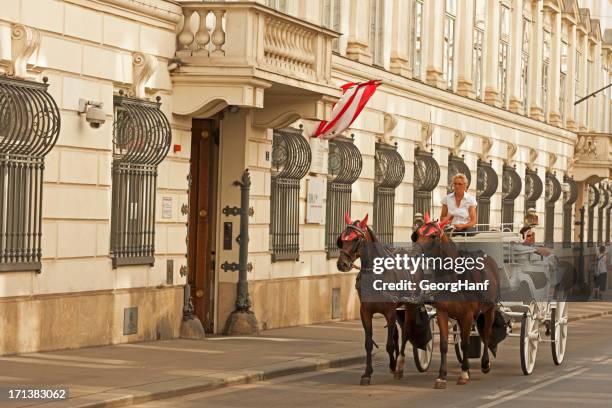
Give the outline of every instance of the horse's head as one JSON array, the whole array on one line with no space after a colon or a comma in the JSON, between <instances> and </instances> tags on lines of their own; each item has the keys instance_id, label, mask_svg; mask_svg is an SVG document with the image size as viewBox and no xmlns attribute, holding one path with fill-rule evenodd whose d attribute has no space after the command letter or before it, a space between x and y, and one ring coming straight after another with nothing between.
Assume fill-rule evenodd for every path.
<instances>
[{"instance_id":1,"label":"horse's head","mask_svg":"<svg viewBox=\"0 0 612 408\"><path fill-rule=\"evenodd\" d=\"M367 225L368 216L367 213L363 220L359 220L351 221L349 214L345 212L345 217L346 227L337 240L337 245L340 250L340 254L337 263L337 269L343 272L347 272L351 270L356 259L361 257L361 251L364 242L373 240Z\"/></svg>"},{"instance_id":2,"label":"horse's head","mask_svg":"<svg viewBox=\"0 0 612 408\"><path fill-rule=\"evenodd\" d=\"M426 252L430 252L435 247L439 248L441 244L445 244L449 242L448 236L444 233L444 226L451 220L447 220L440 222L436 220L431 220L427 212L424 217L424 223L413 232L413 241L420 245Z\"/></svg>"}]
</instances>

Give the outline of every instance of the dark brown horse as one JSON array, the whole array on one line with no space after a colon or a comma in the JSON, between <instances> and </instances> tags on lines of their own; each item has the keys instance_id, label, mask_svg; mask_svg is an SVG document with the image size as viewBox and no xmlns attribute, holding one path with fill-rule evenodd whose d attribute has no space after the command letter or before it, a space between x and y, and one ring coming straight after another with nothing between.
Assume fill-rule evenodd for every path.
<instances>
[{"instance_id":1,"label":"dark brown horse","mask_svg":"<svg viewBox=\"0 0 612 408\"><path fill-rule=\"evenodd\" d=\"M359 281L361 276L366 273L372 273L372 271L360 270L357 280L356 288L360 299L360 316L365 333L366 365L365 373L361 376L361 385L369 385L373 371L372 364L372 351L374 346L372 321L374 314L379 313L385 317L388 331L386 350L389 355L389 368L396 378L400 378L403 374L404 358L403 353L399 355L398 331L396 325L396 310L399 304L391 302L363 302ZM367 225L368 215L362 220L351 221L348 212L345 216L346 227L338 239L337 244L340 249L340 253L337 263L338 271L347 272L354 268L361 269L353 264L357 259L361 258L365 243L379 242L372 230ZM406 311L409 320L413 316ZM408 323L403 327L410 327Z\"/></svg>"},{"instance_id":2,"label":"dark brown horse","mask_svg":"<svg viewBox=\"0 0 612 408\"><path fill-rule=\"evenodd\" d=\"M484 257L484 267L478 272L472 272L473 281L483 282L488 278L489 284L485 300L450 301L444 300L434 302L440 335L440 343L441 363L438 377L433 388L440 389L446 388L447 374L447 358L449 326L449 317L455 319L459 323L460 331L462 356L461 371L457 384L463 385L469 383L470 379L469 368L468 348L471 330L476 317L481 312L484 317L484 326L480 334L484 347L481 363L481 369L483 373L489 373L491 366L488 351L496 309L495 301L490 300L496 298L499 283L497 263L490 257ZM425 218L425 224L415 231L417 245L421 246L426 256L456 258L460 256L459 251L444 231L445 222L431 221L426 213ZM457 274L451 273L451 278L457 279Z\"/></svg>"}]
</instances>

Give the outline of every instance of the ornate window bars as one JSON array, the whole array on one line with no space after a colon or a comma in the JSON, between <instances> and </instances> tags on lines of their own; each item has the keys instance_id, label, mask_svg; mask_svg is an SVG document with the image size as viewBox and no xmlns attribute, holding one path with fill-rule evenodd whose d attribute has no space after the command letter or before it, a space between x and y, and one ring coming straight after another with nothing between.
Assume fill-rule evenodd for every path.
<instances>
[{"instance_id":1,"label":"ornate window bars","mask_svg":"<svg viewBox=\"0 0 612 408\"><path fill-rule=\"evenodd\" d=\"M454 176L460 173L465 175L467 177L468 181L466 189L471 185L471 173L467 165L465 164L464 157L459 157L450 153L448 160L447 185L447 192L451 193L453 190L452 180Z\"/></svg>"},{"instance_id":2,"label":"ornate window bars","mask_svg":"<svg viewBox=\"0 0 612 408\"><path fill-rule=\"evenodd\" d=\"M55 145L60 131L60 117L58 107L48 91L47 77L43 78L44 84L0 75L0 271L40 271L42 254L41 245L42 203L44 158Z\"/></svg>"},{"instance_id":3,"label":"ornate window bars","mask_svg":"<svg viewBox=\"0 0 612 408\"><path fill-rule=\"evenodd\" d=\"M512 231L514 226L514 203L522 189L522 181L516 170L515 166L504 165L502 175L502 225L503 229Z\"/></svg>"},{"instance_id":4,"label":"ornate window bars","mask_svg":"<svg viewBox=\"0 0 612 408\"><path fill-rule=\"evenodd\" d=\"M576 182L571 178L567 176L564 176L564 183L567 183L569 187L569 191L563 193L563 247L567 248L571 247L572 240L573 210L573 206L578 197L578 190Z\"/></svg>"},{"instance_id":5,"label":"ornate window bars","mask_svg":"<svg viewBox=\"0 0 612 408\"><path fill-rule=\"evenodd\" d=\"M270 213L270 247L272 254L272 262L283 260L299 260L299 216L300 182L310 168L312 157L310 146L299 130L289 128L274 131L273 137L272 160L271 198Z\"/></svg>"},{"instance_id":6,"label":"ornate window bars","mask_svg":"<svg viewBox=\"0 0 612 408\"><path fill-rule=\"evenodd\" d=\"M554 243L554 232L555 210L555 205L561 194L561 185L555 174L548 172L545 175L545 235L544 240L547 246L552 246Z\"/></svg>"},{"instance_id":7,"label":"ornate window bars","mask_svg":"<svg viewBox=\"0 0 612 408\"><path fill-rule=\"evenodd\" d=\"M477 222L479 231L487 231L490 223L490 206L491 198L497 190L498 184L498 178L497 174L493 168L491 161L487 162L479 160L477 166L477 190L478 218Z\"/></svg>"},{"instance_id":8,"label":"ornate window bars","mask_svg":"<svg viewBox=\"0 0 612 408\"><path fill-rule=\"evenodd\" d=\"M124 265L153 264L154 260L156 192L157 167L167 155L171 141L171 131L169 121L160 109L160 97L154 102L119 95L114 97L114 114L112 180L111 234L110 251L114 268Z\"/></svg>"},{"instance_id":9,"label":"ornate window bars","mask_svg":"<svg viewBox=\"0 0 612 408\"><path fill-rule=\"evenodd\" d=\"M606 233L604 241L609 243L612 239L611 231L612 225L612 219L611 221L612 213L612 184L608 184L608 192L609 198L607 210L606 223Z\"/></svg>"},{"instance_id":10,"label":"ornate window bars","mask_svg":"<svg viewBox=\"0 0 612 408\"><path fill-rule=\"evenodd\" d=\"M543 185L542 181L538 175L536 170L534 170L527 168L525 175L525 204L524 211L526 215L529 209L536 209L537 201L541 196L543 191Z\"/></svg>"},{"instance_id":11,"label":"ornate window bars","mask_svg":"<svg viewBox=\"0 0 612 408\"><path fill-rule=\"evenodd\" d=\"M405 166L403 158L397 151L397 146L393 146L380 143L377 143L375 147L375 176L374 193L373 226L381 242L386 243L393 243L394 206L395 189L401 182L405 173Z\"/></svg>"},{"instance_id":12,"label":"ornate window bars","mask_svg":"<svg viewBox=\"0 0 612 408\"><path fill-rule=\"evenodd\" d=\"M329 176L327 184L326 205L325 244L328 259L339 256L339 250L336 243L338 237L342 232L344 228L344 215L346 212L350 213L351 205L351 201L352 185L357 179L361 173L362 167L362 157L360 152L351 139L343 138L338 137L329 141L328 170Z\"/></svg>"},{"instance_id":13,"label":"ornate window bars","mask_svg":"<svg viewBox=\"0 0 612 408\"><path fill-rule=\"evenodd\" d=\"M595 207L598 206L600 198L600 193L598 189L592 184L588 184L588 219L587 242L587 246L590 247L594 246L594 225Z\"/></svg>"},{"instance_id":14,"label":"ornate window bars","mask_svg":"<svg viewBox=\"0 0 612 408\"><path fill-rule=\"evenodd\" d=\"M414 178L414 214L419 213L424 214L431 211L432 203L432 192L438 185L440 178L440 168L438 163L433 157L433 152L428 152L417 148L415 151Z\"/></svg>"},{"instance_id":15,"label":"ornate window bars","mask_svg":"<svg viewBox=\"0 0 612 408\"><path fill-rule=\"evenodd\" d=\"M600 199L598 205L598 218L597 237L597 241L598 245L604 244L604 211L608 206L611 199L610 192L605 185L601 184L599 186L600 195Z\"/></svg>"}]
</instances>

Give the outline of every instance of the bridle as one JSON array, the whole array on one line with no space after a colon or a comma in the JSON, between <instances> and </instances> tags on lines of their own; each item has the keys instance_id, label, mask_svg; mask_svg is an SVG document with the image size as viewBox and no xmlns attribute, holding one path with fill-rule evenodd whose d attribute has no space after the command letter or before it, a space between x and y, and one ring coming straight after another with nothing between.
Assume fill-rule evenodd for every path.
<instances>
[{"instance_id":1,"label":"bridle","mask_svg":"<svg viewBox=\"0 0 612 408\"><path fill-rule=\"evenodd\" d=\"M361 228L355 224L348 224L344 232L340 235L339 241L346 242L352 241L356 241L358 246L354 248L355 256L352 255L347 251L340 247L340 253L350 260L351 260L351 269L356 269L361 271L361 267L354 265L354 261L358 258L356 255L360 245L367 240L367 231ZM359 238L357 241L355 238L355 237Z\"/></svg>"}]
</instances>

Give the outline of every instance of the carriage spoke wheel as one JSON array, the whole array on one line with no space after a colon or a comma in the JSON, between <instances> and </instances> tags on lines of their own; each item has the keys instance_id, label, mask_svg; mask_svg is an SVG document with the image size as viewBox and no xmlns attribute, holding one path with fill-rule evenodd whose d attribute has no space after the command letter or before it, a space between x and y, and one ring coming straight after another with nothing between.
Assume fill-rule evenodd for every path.
<instances>
[{"instance_id":1,"label":"carriage spoke wheel","mask_svg":"<svg viewBox=\"0 0 612 408\"><path fill-rule=\"evenodd\" d=\"M551 313L551 319L550 323L551 331L551 345L553 361L555 365L559 365L563 362L566 348L568 325L568 310L566 302L557 302Z\"/></svg>"},{"instance_id":2,"label":"carriage spoke wheel","mask_svg":"<svg viewBox=\"0 0 612 408\"><path fill-rule=\"evenodd\" d=\"M423 350L413 346L413 356L416 368L419 372L423 372L427 371L430 366L432 360L434 347L434 343L435 335L434 337L435 319L430 317L429 322L430 328L432 335L431 340L427 344L425 350Z\"/></svg>"},{"instance_id":3,"label":"carriage spoke wheel","mask_svg":"<svg viewBox=\"0 0 612 408\"><path fill-rule=\"evenodd\" d=\"M535 364L540 337L539 330L539 323L533 310L531 307L530 311L524 314L521 321L520 346L520 351L521 367L524 375L530 375L533 371Z\"/></svg>"}]
</instances>

